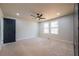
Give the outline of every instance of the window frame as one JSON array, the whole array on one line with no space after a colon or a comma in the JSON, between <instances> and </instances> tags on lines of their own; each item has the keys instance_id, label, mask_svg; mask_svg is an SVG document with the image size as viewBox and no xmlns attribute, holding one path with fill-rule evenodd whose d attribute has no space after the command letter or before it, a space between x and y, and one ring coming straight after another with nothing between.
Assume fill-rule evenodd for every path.
<instances>
[{"instance_id":1,"label":"window frame","mask_svg":"<svg viewBox=\"0 0 79 59\"><path fill-rule=\"evenodd\" d=\"M44 34L58 34L59 30L58 28L60 27L58 26L58 21L46 21L46 22L43 22L43 32ZM46 28L44 26L45 23L48 23L48 28L47 28L48 29L48 33L45 33L45 31L44 31ZM54 23L54 22L57 22L57 24L54 24L57 25L57 26L51 26L51 24L52 22ZM52 29L55 30L53 33L51 32ZM55 30L56 28L57 30ZM57 33L55 31L57 31Z\"/></svg>"},{"instance_id":2,"label":"window frame","mask_svg":"<svg viewBox=\"0 0 79 59\"><path fill-rule=\"evenodd\" d=\"M49 34L50 33L49 30L49 22L44 22L43 24L43 33L45 34ZM48 23L48 27L46 27L48 28L44 27L45 23ZM44 29L45 31L47 28L48 31L48 33L45 33Z\"/></svg>"},{"instance_id":3,"label":"window frame","mask_svg":"<svg viewBox=\"0 0 79 59\"><path fill-rule=\"evenodd\" d=\"M58 34L58 30L59 32L58 28L59 26L58 25L58 21L54 21L50 21L50 33L53 34ZM55 26L51 26L51 23L53 22L53 25L57 25ZM53 28L54 32L52 33L51 29L52 30ZM55 32L56 30L57 28L57 33ZM56 24L54 23L57 22Z\"/></svg>"}]
</instances>

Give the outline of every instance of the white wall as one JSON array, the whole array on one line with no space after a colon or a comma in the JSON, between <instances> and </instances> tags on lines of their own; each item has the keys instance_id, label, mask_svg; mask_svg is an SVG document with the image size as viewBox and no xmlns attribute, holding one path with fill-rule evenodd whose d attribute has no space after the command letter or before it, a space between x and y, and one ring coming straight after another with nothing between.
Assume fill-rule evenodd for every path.
<instances>
[{"instance_id":1,"label":"white wall","mask_svg":"<svg viewBox=\"0 0 79 59\"><path fill-rule=\"evenodd\" d=\"M2 25L1 25L3 17L3 14L1 8L0 9L0 41L2 39L1 34L2 36L2 30L1 29Z\"/></svg>"},{"instance_id":2,"label":"white wall","mask_svg":"<svg viewBox=\"0 0 79 59\"><path fill-rule=\"evenodd\" d=\"M20 40L24 39L33 38L38 36L38 26L37 22L32 21L28 20L18 19L16 19L16 40Z\"/></svg>"},{"instance_id":3,"label":"white wall","mask_svg":"<svg viewBox=\"0 0 79 59\"><path fill-rule=\"evenodd\" d=\"M26 39L32 38L36 38L38 35L38 23L34 21L25 19L21 19L10 17L5 17L8 18L15 19L16 21L16 41Z\"/></svg>"},{"instance_id":4,"label":"white wall","mask_svg":"<svg viewBox=\"0 0 79 59\"><path fill-rule=\"evenodd\" d=\"M0 20L0 42L1 40L1 18Z\"/></svg>"},{"instance_id":5,"label":"white wall","mask_svg":"<svg viewBox=\"0 0 79 59\"><path fill-rule=\"evenodd\" d=\"M2 14L1 7L0 9L0 41L1 39L1 22Z\"/></svg>"},{"instance_id":6,"label":"white wall","mask_svg":"<svg viewBox=\"0 0 79 59\"><path fill-rule=\"evenodd\" d=\"M4 17L3 16L3 14L1 8L0 9L0 18Z\"/></svg>"},{"instance_id":7,"label":"white wall","mask_svg":"<svg viewBox=\"0 0 79 59\"><path fill-rule=\"evenodd\" d=\"M17 18L13 18L13 17L6 17L6 18L11 18L16 20L16 42L17 40L23 40L23 39L36 38L38 36L38 23L34 21L31 20L26 20L26 19L17 19ZM1 20L1 24L3 21ZM3 30L3 28L1 28ZM2 35L3 33L1 34ZM4 32L2 31L2 32ZM3 27L3 26L2 27Z\"/></svg>"},{"instance_id":8,"label":"white wall","mask_svg":"<svg viewBox=\"0 0 79 59\"><path fill-rule=\"evenodd\" d=\"M1 8L0 9L0 50L1 48L1 43L3 38L3 34L2 25L3 14Z\"/></svg>"},{"instance_id":9,"label":"white wall","mask_svg":"<svg viewBox=\"0 0 79 59\"><path fill-rule=\"evenodd\" d=\"M43 31L43 22L38 24L40 24L39 28L40 26L40 33L39 33L41 37L45 37L49 38L63 41L68 42L73 42L73 15L69 15L67 16L62 17L52 20L51 20L48 22L53 21L58 21L59 27L59 34L55 35L56 34L44 34Z\"/></svg>"}]
</instances>

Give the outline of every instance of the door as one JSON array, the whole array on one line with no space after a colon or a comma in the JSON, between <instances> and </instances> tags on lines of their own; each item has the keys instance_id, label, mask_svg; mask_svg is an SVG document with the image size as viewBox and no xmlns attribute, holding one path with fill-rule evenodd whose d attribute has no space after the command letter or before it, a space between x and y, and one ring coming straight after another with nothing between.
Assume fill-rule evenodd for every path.
<instances>
[{"instance_id":1,"label":"door","mask_svg":"<svg viewBox=\"0 0 79 59\"><path fill-rule=\"evenodd\" d=\"M4 28L3 33L4 31L3 36L3 42L6 43L15 42L16 41L15 38L15 20L14 19L4 18Z\"/></svg>"}]
</instances>

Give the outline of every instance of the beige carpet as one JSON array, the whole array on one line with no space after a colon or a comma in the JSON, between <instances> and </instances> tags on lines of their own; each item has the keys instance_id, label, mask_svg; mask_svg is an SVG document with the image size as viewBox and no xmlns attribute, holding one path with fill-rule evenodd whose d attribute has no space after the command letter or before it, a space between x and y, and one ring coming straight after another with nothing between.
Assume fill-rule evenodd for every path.
<instances>
[{"instance_id":1,"label":"beige carpet","mask_svg":"<svg viewBox=\"0 0 79 59\"><path fill-rule=\"evenodd\" d=\"M31 39L26 39L20 40L14 43L11 43L3 45L1 50L0 51L0 55L5 56L73 56L74 54L73 45L69 43L66 43L64 42L51 39L47 40L49 39L39 38L35 38Z\"/></svg>"}]
</instances>

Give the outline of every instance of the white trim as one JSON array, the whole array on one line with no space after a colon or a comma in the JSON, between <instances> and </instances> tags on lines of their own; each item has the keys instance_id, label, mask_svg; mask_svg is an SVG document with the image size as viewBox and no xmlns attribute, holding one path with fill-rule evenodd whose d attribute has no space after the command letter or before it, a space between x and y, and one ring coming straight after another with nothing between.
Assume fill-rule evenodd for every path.
<instances>
[{"instance_id":1,"label":"white trim","mask_svg":"<svg viewBox=\"0 0 79 59\"><path fill-rule=\"evenodd\" d=\"M18 38L18 40L16 37L16 41L23 40L31 39L34 38L38 38L36 37L26 37L22 38Z\"/></svg>"},{"instance_id":2,"label":"white trim","mask_svg":"<svg viewBox=\"0 0 79 59\"><path fill-rule=\"evenodd\" d=\"M3 23L3 19L1 19L1 44L3 44L3 25L4 27Z\"/></svg>"}]
</instances>

